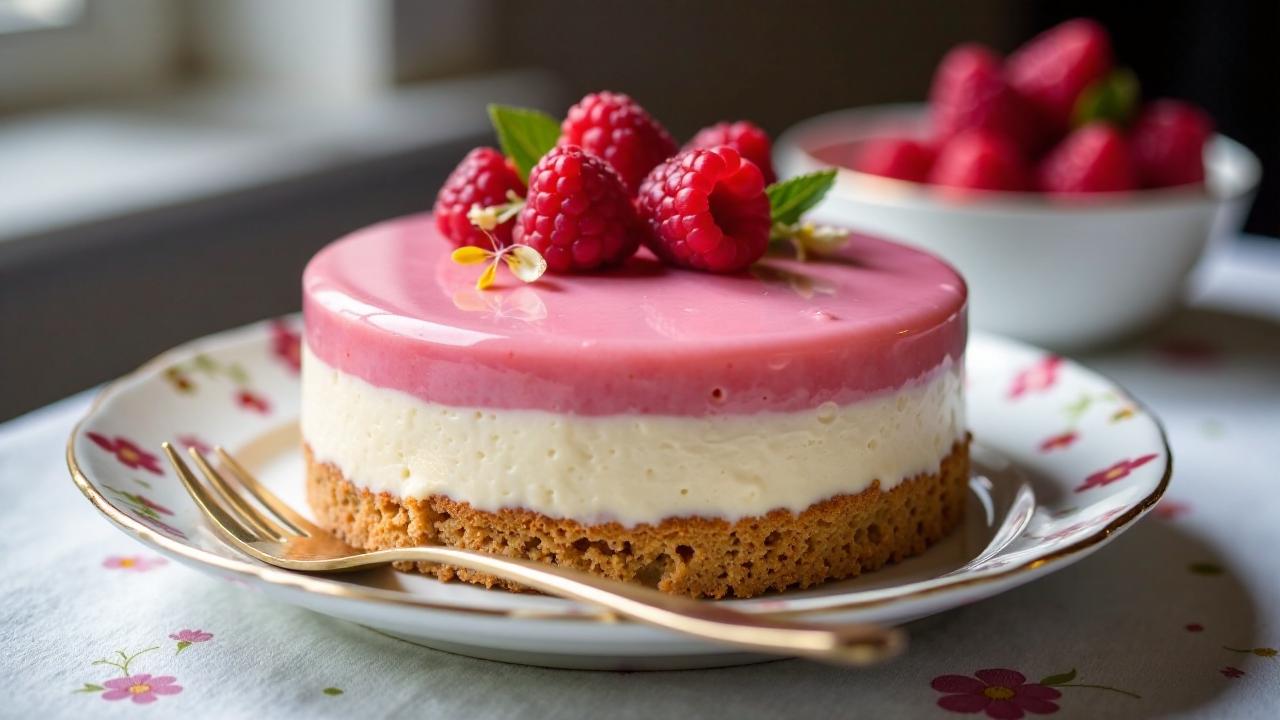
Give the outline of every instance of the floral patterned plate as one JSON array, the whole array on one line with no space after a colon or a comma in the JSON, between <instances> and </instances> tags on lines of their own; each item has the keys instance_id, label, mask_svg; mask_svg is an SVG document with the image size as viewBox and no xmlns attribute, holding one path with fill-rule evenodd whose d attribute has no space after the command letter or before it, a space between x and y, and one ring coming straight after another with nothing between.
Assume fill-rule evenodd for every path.
<instances>
[{"instance_id":1,"label":"floral patterned plate","mask_svg":"<svg viewBox=\"0 0 1280 720\"><path fill-rule=\"evenodd\" d=\"M158 449L163 440L196 447L223 444L288 501L304 508L298 417L299 320L291 316L208 337L175 349L110 385L69 437L66 459L77 486L104 516L128 534L172 558L265 595L436 648L492 659L552 666L594 668L670 668L724 665L761 659L646 626L611 621L592 608L553 597L495 591L387 570L324 576L304 575L267 566L229 550L203 523ZM1160 499L1169 479L1172 458L1157 420L1112 382L1068 360L998 337L978 335L970 341L967 360L968 412L974 439L974 472L965 528L920 556L857 579L730 603L745 611L802 614L811 620L902 623L993 596L1072 563L1097 549L1141 517Z\"/></svg>"}]
</instances>

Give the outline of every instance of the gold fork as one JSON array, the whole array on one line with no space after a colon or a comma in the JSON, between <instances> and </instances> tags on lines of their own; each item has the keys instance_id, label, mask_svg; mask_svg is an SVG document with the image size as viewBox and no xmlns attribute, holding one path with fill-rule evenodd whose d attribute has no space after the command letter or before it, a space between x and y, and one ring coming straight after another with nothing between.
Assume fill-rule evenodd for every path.
<instances>
[{"instance_id":1,"label":"gold fork","mask_svg":"<svg viewBox=\"0 0 1280 720\"><path fill-rule=\"evenodd\" d=\"M739 612L718 604L667 594L639 585L602 578L572 569L444 546L410 547L371 551L356 550L304 518L257 480L221 447L215 448L222 465L258 504L251 502L195 448L188 448L192 459L209 483L206 488L168 442L162 448L189 494L220 536L238 550L271 565L303 572L333 572L382 565L401 560L447 564L501 577L556 596L590 603L627 618L738 648L765 653L801 656L828 662L862 666L882 661L900 653L906 643L902 631L865 624L821 625Z\"/></svg>"}]
</instances>

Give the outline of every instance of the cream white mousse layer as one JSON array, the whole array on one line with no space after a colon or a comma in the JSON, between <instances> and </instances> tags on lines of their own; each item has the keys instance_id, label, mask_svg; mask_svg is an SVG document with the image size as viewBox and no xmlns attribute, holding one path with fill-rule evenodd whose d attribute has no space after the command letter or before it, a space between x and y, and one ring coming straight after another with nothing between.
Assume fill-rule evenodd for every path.
<instances>
[{"instance_id":1,"label":"cream white mousse layer","mask_svg":"<svg viewBox=\"0 0 1280 720\"><path fill-rule=\"evenodd\" d=\"M380 388L330 367L304 348L302 382L302 433L317 461L334 465L357 487L405 499L441 495L485 511L516 507L590 524L614 521L630 526L684 516L720 517L730 521L779 509L798 512L835 495L860 493L878 479L884 491L917 474L934 472L965 431L960 363L949 363L901 390L844 406L828 403L808 411L727 416L685 417L644 415L582 416L539 411L462 408L430 403L399 391Z\"/></svg>"}]
</instances>

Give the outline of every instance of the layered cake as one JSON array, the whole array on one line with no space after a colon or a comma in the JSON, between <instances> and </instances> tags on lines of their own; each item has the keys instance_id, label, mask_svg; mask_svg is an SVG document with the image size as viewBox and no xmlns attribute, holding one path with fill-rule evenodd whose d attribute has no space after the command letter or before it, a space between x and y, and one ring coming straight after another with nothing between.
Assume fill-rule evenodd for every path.
<instances>
[{"instance_id":1,"label":"layered cake","mask_svg":"<svg viewBox=\"0 0 1280 720\"><path fill-rule=\"evenodd\" d=\"M527 286L505 273L487 290L475 289L475 269L449 261L452 248L429 213L395 220L353 233L322 250L305 269L302 416L309 500L319 522L353 545L367 549L438 544L542 561L692 596L741 597L854 576L922 551L961 522L968 470L962 379L966 332L964 282L951 268L928 254L860 235L820 263L767 257L744 272L713 274L669 267L644 248L606 271L547 276ZM462 569L424 564L419 571L494 586L498 579Z\"/></svg>"}]
</instances>

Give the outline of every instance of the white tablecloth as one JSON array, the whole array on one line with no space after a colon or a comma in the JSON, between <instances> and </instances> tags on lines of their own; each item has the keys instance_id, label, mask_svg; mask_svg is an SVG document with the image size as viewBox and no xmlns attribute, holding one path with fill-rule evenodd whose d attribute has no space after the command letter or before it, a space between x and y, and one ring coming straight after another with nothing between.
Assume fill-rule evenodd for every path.
<instances>
[{"instance_id":1,"label":"white tablecloth","mask_svg":"<svg viewBox=\"0 0 1280 720\"><path fill-rule=\"evenodd\" d=\"M1280 515L1280 243L1246 241L1227 247L1201 269L1190 308L1149 338L1081 359L1118 379L1165 420L1172 439L1176 467L1171 489L1156 514L1092 557L1023 588L915 625L908 656L880 668L858 671L793 660L732 669L662 673L601 673L546 670L469 659L419 647L288 606L164 560L107 524L74 489L62 460L66 435L90 400L85 393L0 426L0 667L3 671L0 717L123 717L619 717L954 717L959 710L992 717L1045 714L1076 719L1149 716L1276 717L1280 707Z\"/></svg>"}]
</instances>

